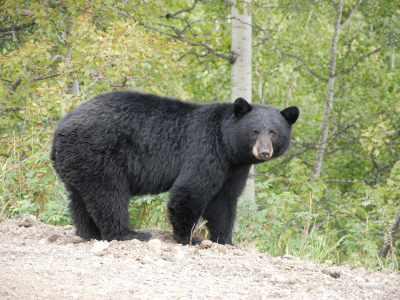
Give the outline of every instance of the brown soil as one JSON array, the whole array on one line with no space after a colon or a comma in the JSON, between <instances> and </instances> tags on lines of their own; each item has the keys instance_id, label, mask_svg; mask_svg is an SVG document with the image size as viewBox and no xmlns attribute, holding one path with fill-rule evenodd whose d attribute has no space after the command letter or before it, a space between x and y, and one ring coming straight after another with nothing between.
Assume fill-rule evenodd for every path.
<instances>
[{"instance_id":1,"label":"brown soil","mask_svg":"<svg viewBox=\"0 0 400 300\"><path fill-rule=\"evenodd\" d=\"M387 269L378 272L361 268L351 270L349 266L333 267L308 261L301 261L291 256L273 258L269 254L260 252L252 248L222 246L210 242L194 247L176 245L170 238L171 232L158 229L149 229L155 238L162 242L141 242L137 240L121 242L115 241L110 242L82 241L74 236L74 228L70 226L58 227L27 220L22 215L17 218L0 221L0 299L207 299L319 299L400 299L400 276Z\"/></svg>"}]
</instances>

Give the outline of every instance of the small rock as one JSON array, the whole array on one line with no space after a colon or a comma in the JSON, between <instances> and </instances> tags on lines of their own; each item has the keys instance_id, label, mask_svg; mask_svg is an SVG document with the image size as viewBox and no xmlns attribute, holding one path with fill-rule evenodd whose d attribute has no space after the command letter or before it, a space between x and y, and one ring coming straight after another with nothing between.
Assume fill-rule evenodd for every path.
<instances>
[{"instance_id":1,"label":"small rock","mask_svg":"<svg viewBox=\"0 0 400 300\"><path fill-rule=\"evenodd\" d=\"M161 268L165 267L167 264L166 260L162 259L158 259L160 260L155 261L155 265Z\"/></svg>"},{"instance_id":2,"label":"small rock","mask_svg":"<svg viewBox=\"0 0 400 300\"><path fill-rule=\"evenodd\" d=\"M286 278L282 275L279 275L275 274L271 276L271 281L273 282L282 283L286 282Z\"/></svg>"},{"instance_id":3,"label":"small rock","mask_svg":"<svg viewBox=\"0 0 400 300\"><path fill-rule=\"evenodd\" d=\"M171 251L171 253L175 254L176 255L182 251L183 251L182 249L182 245L176 245L178 246L174 246Z\"/></svg>"},{"instance_id":4,"label":"small rock","mask_svg":"<svg viewBox=\"0 0 400 300\"><path fill-rule=\"evenodd\" d=\"M239 255L238 256L242 255L242 251L238 250L240 249L236 249L231 252L235 255Z\"/></svg>"},{"instance_id":5,"label":"small rock","mask_svg":"<svg viewBox=\"0 0 400 300\"><path fill-rule=\"evenodd\" d=\"M172 237L172 235L173 231L171 230L165 230L161 233L165 236L163 237Z\"/></svg>"},{"instance_id":6,"label":"small rock","mask_svg":"<svg viewBox=\"0 0 400 300\"><path fill-rule=\"evenodd\" d=\"M109 247L109 242L105 241L99 241L94 243L92 248L90 251L90 252L96 254L94 255L103 256L106 254Z\"/></svg>"},{"instance_id":7,"label":"small rock","mask_svg":"<svg viewBox=\"0 0 400 300\"><path fill-rule=\"evenodd\" d=\"M62 229L66 230L69 230L73 228L72 225L66 225L62 227L64 228Z\"/></svg>"},{"instance_id":8,"label":"small rock","mask_svg":"<svg viewBox=\"0 0 400 300\"><path fill-rule=\"evenodd\" d=\"M153 264L154 262L154 261L149 255L145 255L141 260L142 263L145 264Z\"/></svg>"},{"instance_id":9,"label":"small rock","mask_svg":"<svg viewBox=\"0 0 400 300\"><path fill-rule=\"evenodd\" d=\"M327 275L329 275L334 278L340 278L341 273L339 269L335 268L325 268L327 269L322 269L321 272Z\"/></svg>"},{"instance_id":10,"label":"small rock","mask_svg":"<svg viewBox=\"0 0 400 300\"><path fill-rule=\"evenodd\" d=\"M282 259L292 260L296 260L296 258L294 256L287 254L283 256Z\"/></svg>"},{"instance_id":11,"label":"small rock","mask_svg":"<svg viewBox=\"0 0 400 300\"><path fill-rule=\"evenodd\" d=\"M367 283L363 283L360 285L364 288L377 288L382 284L378 282L365 282Z\"/></svg>"},{"instance_id":12,"label":"small rock","mask_svg":"<svg viewBox=\"0 0 400 300\"><path fill-rule=\"evenodd\" d=\"M224 245L218 244L217 246L217 250L222 253L225 254L229 253L228 252L228 250Z\"/></svg>"},{"instance_id":13,"label":"small rock","mask_svg":"<svg viewBox=\"0 0 400 300\"><path fill-rule=\"evenodd\" d=\"M133 239L132 241L131 239L131 243L134 245L142 244L141 243L141 241L137 239Z\"/></svg>"},{"instance_id":14,"label":"small rock","mask_svg":"<svg viewBox=\"0 0 400 300\"><path fill-rule=\"evenodd\" d=\"M47 240L45 239L40 239L38 242L38 244L43 245L47 243Z\"/></svg>"},{"instance_id":15,"label":"small rock","mask_svg":"<svg viewBox=\"0 0 400 300\"><path fill-rule=\"evenodd\" d=\"M36 216L30 215L23 215L22 221L18 224L19 227L23 226L26 227L30 227L34 226L34 225L36 221Z\"/></svg>"},{"instance_id":16,"label":"small rock","mask_svg":"<svg viewBox=\"0 0 400 300\"><path fill-rule=\"evenodd\" d=\"M82 243L80 242L84 242L86 241L82 238L78 236L74 236L72 239L72 242L75 244Z\"/></svg>"},{"instance_id":17,"label":"small rock","mask_svg":"<svg viewBox=\"0 0 400 300\"><path fill-rule=\"evenodd\" d=\"M175 257L176 257L177 261L181 261L184 257L185 256L184 252L182 248L182 246L174 246L171 252Z\"/></svg>"},{"instance_id":18,"label":"small rock","mask_svg":"<svg viewBox=\"0 0 400 300\"><path fill-rule=\"evenodd\" d=\"M61 236L56 234L51 236L48 238L49 243L50 241L51 243L56 241L56 240Z\"/></svg>"},{"instance_id":19,"label":"small rock","mask_svg":"<svg viewBox=\"0 0 400 300\"><path fill-rule=\"evenodd\" d=\"M158 256L160 256L162 253L162 245L161 241L157 239L152 239L154 240L150 240L147 244L147 249L151 252Z\"/></svg>"},{"instance_id":20,"label":"small rock","mask_svg":"<svg viewBox=\"0 0 400 300\"><path fill-rule=\"evenodd\" d=\"M208 240L203 240L201 243L200 248L202 249L206 249L211 248L212 244L212 241Z\"/></svg>"},{"instance_id":21,"label":"small rock","mask_svg":"<svg viewBox=\"0 0 400 300\"><path fill-rule=\"evenodd\" d=\"M363 277L359 276L355 276L355 281L359 283L364 283L365 281L365 279Z\"/></svg>"},{"instance_id":22,"label":"small rock","mask_svg":"<svg viewBox=\"0 0 400 300\"><path fill-rule=\"evenodd\" d=\"M175 255L171 253L167 252L164 252L162 256L162 259L167 260L165 261L176 262L177 260L177 259Z\"/></svg>"},{"instance_id":23,"label":"small rock","mask_svg":"<svg viewBox=\"0 0 400 300\"><path fill-rule=\"evenodd\" d=\"M307 280L303 278L300 278L299 281L300 283L305 284L307 283Z\"/></svg>"},{"instance_id":24,"label":"small rock","mask_svg":"<svg viewBox=\"0 0 400 300\"><path fill-rule=\"evenodd\" d=\"M274 265L281 266L279 265L284 265L284 262L281 260L276 260L278 261L274 262Z\"/></svg>"},{"instance_id":25,"label":"small rock","mask_svg":"<svg viewBox=\"0 0 400 300\"><path fill-rule=\"evenodd\" d=\"M163 241L169 243L176 243L176 242L173 237L173 231L171 230L166 230L162 231L162 233Z\"/></svg>"}]
</instances>

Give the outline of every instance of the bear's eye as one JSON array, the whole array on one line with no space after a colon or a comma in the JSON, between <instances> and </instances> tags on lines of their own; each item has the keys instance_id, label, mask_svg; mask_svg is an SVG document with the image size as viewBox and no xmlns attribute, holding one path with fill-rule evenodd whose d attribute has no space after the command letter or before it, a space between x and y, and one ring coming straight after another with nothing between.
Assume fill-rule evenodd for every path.
<instances>
[{"instance_id":1,"label":"bear's eye","mask_svg":"<svg viewBox=\"0 0 400 300\"><path fill-rule=\"evenodd\" d=\"M251 135L252 133L252 136L258 135L260 133L257 131L252 131Z\"/></svg>"},{"instance_id":2,"label":"bear's eye","mask_svg":"<svg viewBox=\"0 0 400 300\"><path fill-rule=\"evenodd\" d=\"M272 133L272 137L276 137L278 135L274 132L270 132Z\"/></svg>"}]
</instances>

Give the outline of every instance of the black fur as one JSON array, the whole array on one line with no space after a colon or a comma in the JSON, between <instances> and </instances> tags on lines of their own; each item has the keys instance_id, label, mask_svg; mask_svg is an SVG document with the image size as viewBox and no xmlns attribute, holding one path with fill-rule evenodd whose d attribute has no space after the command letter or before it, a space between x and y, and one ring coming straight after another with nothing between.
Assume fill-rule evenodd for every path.
<instances>
[{"instance_id":1,"label":"black fur","mask_svg":"<svg viewBox=\"0 0 400 300\"><path fill-rule=\"evenodd\" d=\"M211 240L223 244L231 244L232 229L235 221L237 200L244 188L250 167L253 163L262 163L251 153L257 138L252 133L255 129L261 135L269 135L272 130L278 135L273 141L273 158L282 154L289 146L291 138L291 124L294 119L291 108L289 121L275 108L249 103L240 98L239 103L219 103L204 105L132 91L117 91L94 97L71 112L60 121L54 133L51 155L55 169L69 193L70 203L69 207L78 235L85 239L126 240L135 238L143 240L149 239L150 235L131 231L128 210L129 198L134 195L154 194L170 190L169 219L173 226L173 236L176 241L185 244L189 243L191 229L201 216L208 220L207 226L211 235Z\"/></svg>"}]
</instances>

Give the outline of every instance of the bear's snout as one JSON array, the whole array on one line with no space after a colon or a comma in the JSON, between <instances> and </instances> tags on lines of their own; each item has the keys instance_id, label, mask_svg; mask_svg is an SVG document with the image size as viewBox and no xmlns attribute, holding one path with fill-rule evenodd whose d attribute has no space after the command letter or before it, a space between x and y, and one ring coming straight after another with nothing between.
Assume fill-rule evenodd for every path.
<instances>
[{"instance_id":1,"label":"bear's snout","mask_svg":"<svg viewBox=\"0 0 400 300\"><path fill-rule=\"evenodd\" d=\"M270 159L272 157L273 153L273 151L272 142L267 140L268 141L264 141L264 143L259 139L258 139L255 144L252 151L253 154L257 159L265 161Z\"/></svg>"}]
</instances>

